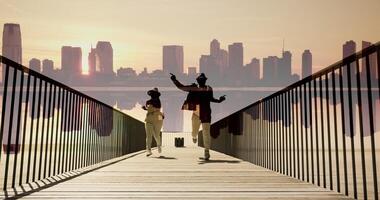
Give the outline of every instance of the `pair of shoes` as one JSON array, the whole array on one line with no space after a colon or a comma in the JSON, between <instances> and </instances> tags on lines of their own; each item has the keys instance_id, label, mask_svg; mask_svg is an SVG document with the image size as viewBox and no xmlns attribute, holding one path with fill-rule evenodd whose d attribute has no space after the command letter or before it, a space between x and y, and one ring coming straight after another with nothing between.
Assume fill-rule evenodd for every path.
<instances>
[{"instance_id":1,"label":"pair of shoes","mask_svg":"<svg viewBox=\"0 0 380 200\"><path fill-rule=\"evenodd\" d=\"M158 152L160 155L162 151L161 146L158 146Z\"/></svg>"},{"instance_id":2,"label":"pair of shoes","mask_svg":"<svg viewBox=\"0 0 380 200\"><path fill-rule=\"evenodd\" d=\"M147 150L146 155L148 157L152 155L152 152L149 150Z\"/></svg>"},{"instance_id":3,"label":"pair of shoes","mask_svg":"<svg viewBox=\"0 0 380 200\"><path fill-rule=\"evenodd\" d=\"M198 143L197 142L197 138L192 138L194 144Z\"/></svg>"},{"instance_id":4,"label":"pair of shoes","mask_svg":"<svg viewBox=\"0 0 380 200\"><path fill-rule=\"evenodd\" d=\"M204 156L204 158L207 162L210 158L210 154L208 149L205 149Z\"/></svg>"}]
</instances>

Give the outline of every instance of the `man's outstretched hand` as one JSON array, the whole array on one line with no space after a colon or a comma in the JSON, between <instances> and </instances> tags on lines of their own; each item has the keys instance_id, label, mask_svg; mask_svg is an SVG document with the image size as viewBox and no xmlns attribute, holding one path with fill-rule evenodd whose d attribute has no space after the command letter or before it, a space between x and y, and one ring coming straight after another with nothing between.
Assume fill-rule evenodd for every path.
<instances>
[{"instance_id":1,"label":"man's outstretched hand","mask_svg":"<svg viewBox=\"0 0 380 200\"><path fill-rule=\"evenodd\" d=\"M171 77L170 75L170 79L173 81L176 80L176 76L174 74L170 73Z\"/></svg>"},{"instance_id":2,"label":"man's outstretched hand","mask_svg":"<svg viewBox=\"0 0 380 200\"><path fill-rule=\"evenodd\" d=\"M225 101L226 100L226 96L225 98L226 95L224 95L220 97L219 100L221 102Z\"/></svg>"}]
</instances>

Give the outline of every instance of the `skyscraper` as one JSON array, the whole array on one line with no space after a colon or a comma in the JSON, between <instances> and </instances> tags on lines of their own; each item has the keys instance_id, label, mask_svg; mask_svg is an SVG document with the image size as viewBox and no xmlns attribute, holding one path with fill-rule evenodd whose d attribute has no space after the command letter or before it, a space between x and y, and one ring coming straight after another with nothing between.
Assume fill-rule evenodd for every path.
<instances>
[{"instance_id":1,"label":"skyscraper","mask_svg":"<svg viewBox=\"0 0 380 200\"><path fill-rule=\"evenodd\" d=\"M355 84L356 83L355 74L355 63L351 63L351 64L347 66L343 66L342 71L343 85L346 86L348 85L348 76L351 77L351 84ZM344 44L343 45L343 59L348 57L356 52L356 44L352 39ZM345 128L344 126L345 131L344 131L346 136L349 137L352 135L355 135L357 131L355 131L356 129L356 125L354 122L354 128L352 132L350 130L349 126L346 124ZM344 93L344 99L348 99L348 94L346 93ZM343 120L347 121L349 120L348 115L345 115L345 119ZM353 115L353 119L352 121L356 122L356 115ZM345 108L344 109L348 110L348 105L346 104L344 104ZM349 75L347 70L349 66L350 70L351 68L350 73Z\"/></svg>"},{"instance_id":2,"label":"skyscraper","mask_svg":"<svg viewBox=\"0 0 380 200\"><path fill-rule=\"evenodd\" d=\"M219 75L219 70L216 62L216 58L210 55L201 55L199 62L200 70L198 70L202 73L204 73L210 77L216 78L215 77L218 73Z\"/></svg>"},{"instance_id":3,"label":"skyscraper","mask_svg":"<svg viewBox=\"0 0 380 200\"><path fill-rule=\"evenodd\" d=\"M352 40L348 41L343 45L343 58L345 58L355 53L356 51L356 43Z\"/></svg>"},{"instance_id":4,"label":"skyscraper","mask_svg":"<svg viewBox=\"0 0 380 200\"><path fill-rule=\"evenodd\" d=\"M89 52L88 59L88 65L89 75L91 75L91 76L95 74L96 70L96 49L91 47L91 51Z\"/></svg>"},{"instance_id":5,"label":"skyscraper","mask_svg":"<svg viewBox=\"0 0 380 200\"><path fill-rule=\"evenodd\" d=\"M222 48L219 52L218 58L217 61L219 65L219 70L221 73L220 75L222 76L224 71L226 71L228 67L229 61L228 51L227 51L223 49Z\"/></svg>"},{"instance_id":6,"label":"skyscraper","mask_svg":"<svg viewBox=\"0 0 380 200\"><path fill-rule=\"evenodd\" d=\"M54 63L53 61L48 59L44 59L42 62L42 73L50 77L52 77L54 74Z\"/></svg>"},{"instance_id":7,"label":"skyscraper","mask_svg":"<svg viewBox=\"0 0 380 200\"><path fill-rule=\"evenodd\" d=\"M268 83L273 83L277 80L278 74L278 62L279 58L276 56L270 56L268 57L263 59L263 80L267 82Z\"/></svg>"},{"instance_id":8,"label":"skyscraper","mask_svg":"<svg viewBox=\"0 0 380 200\"><path fill-rule=\"evenodd\" d=\"M39 59L33 58L29 61L29 68L35 71L40 73L41 71L41 61Z\"/></svg>"},{"instance_id":9,"label":"skyscraper","mask_svg":"<svg viewBox=\"0 0 380 200\"><path fill-rule=\"evenodd\" d=\"M2 52L3 56L8 58L16 62L21 64L22 62L22 49L21 36L20 25L18 24L6 23L5 25L4 23L3 33L2 48Z\"/></svg>"},{"instance_id":10,"label":"skyscraper","mask_svg":"<svg viewBox=\"0 0 380 200\"><path fill-rule=\"evenodd\" d=\"M5 24L4 25L3 31L2 48L2 55L18 63L22 64L22 47L21 36L20 25L18 24L7 23ZM5 73L5 65L1 68L2 71L2 75L1 80L2 84L4 79Z\"/></svg>"},{"instance_id":11,"label":"skyscraper","mask_svg":"<svg viewBox=\"0 0 380 200\"><path fill-rule=\"evenodd\" d=\"M210 44L210 55L214 57L217 57L219 55L220 51L220 44L218 40L214 39L213 39Z\"/></svg>"},{"instance_id":12,"label":"skyscraper","mask_svg":"<svg viewBox=\"0 0 380 200\"><path fill-rule=\"evenodd\" d=\"M61 50L61 67L62 71L69 73L73 73L80 74L82 73L82 52L80 47L63 46Z\"/></svg>"},{"instance_id":13,"label":"skyscraper","mask_svg":"<svg viewBox=\"0 0 380 200\"><path fill-rule=\"evenodd\" d=\"M113 49L111 43L107 41L98 41L98 42L96 46L96 68L101 74L108 75L114 75L113 66Z\"/></svg>"},{"instance_id":14,"label":"skyscraper","mask_svg":"<svg viewBox=\"0 0 380 200\"><path fill-rule=\"evenodd\" d=\"M72 81L77 80L73 77L80 76L82 73L82 52L80 47L63 46L61 49L61 70L64 76L63 78L66 79L63 81Z\"/></svg>"},{"instance_id":15,"label":"skyscraper","mask_svg":"<svg viewBox=\"0 0 380 200\"><path fill-rule=\"evenodd\" d=\"M229 54L228 60L229 64L229 68L234 68L232 69L238 70L242 68L243 66L243 44L241 43L234 43L228 46L228 56Z\"/></svg>"},{"instance_id":16,"label":"skyscraper","mask_svg":"<svg viewBox=\"0 0 380 200\"><path fill-rule=\"evenodd\" d=\"M183 46L171 45L166 45L168 46L163 46L163 70L165 74L172 73L178 75L179 75L184 73L184 55Z\"/></svg>"},{"instance_id":17,"label":"skyscraper","mask_svg":"<svg viewBox=\"0 0 380 200\"><path fill-rule=\"evenodd\" d=\"M246 79L248 84L253 85L253 86L259 82L260 78L260 60L256 58L253 58L250 63L245 66L245 79Z\"/></svg>"},{"instance_id":18,"label":"skyscraper","mask_svg":"<svg viewBox=\"0 0 380 200\"><path fill-rule=\"evenodd\" d=\"M279 59L278 68L278 75L280 75L277 80L281 83L287 84L291 82L292 62L292 54L289 52L291 51L283 51L282 54L282 58Z\"/></svg>"},{"instance_id":19,"label":"skyscraper","mask_svg":"<svg viewBox=\"0 0 380 200\"><path fill-rule=\"evenodd\" d=\"M21 37L20 24L15 24L8 23L4 24L3 33L2 48L2 52L3 56L8 58L18 63L22 64L22 52ZM11 153L15 153L19 151L20 147L19 143L16 147L16 140L19 141L19 138L17 138L17 134L14 128L9 131L9 127L4 127L3 132L8 134L3 134L2 139L3 148L3 152L9 148ZM13 77L13 73L8 73L8 83L12 83L11 81L16 79L16 86L19 86L20 82L20 78ZM9 124L11 120L15 120L9 116L4 116L4 119L2 119L2 124ZM5 76L6 68L5 64L1 68L2 72L1 81L3 85ZM18 113L20 108L15 107L13 111L14 113ZM8 113L11 111L8 105L5 109L5 112ZM8 100L10 96L8 93ZM10 144L8 141L9 138Z\"/></svg>"},{"instance_id":20,"label":"skyscraper","mask_svg":"<svg viewBox=\"0 0 380 200\"><path fill-rule=\"evenodd\" d=\"M311 54L310 50L305 50L302 55L302 78L304 78L312 74L312 52Z\"/></svg>"},{"instance_id":21,"label":"skyscraper","mask_svg":"<svg viewBox=\"0 0 380 200\"><path fill-rule=\"evenodd\" d=\"M234 43L228 46L228 70L227 70L226 79L227 77L229 81L230 80L228 84L232 86L237 86L242 84L242 83L246 81L238 77L242 77L244 73L243 66L243 44L241 43Z\"/></svg>"}]
</instances>

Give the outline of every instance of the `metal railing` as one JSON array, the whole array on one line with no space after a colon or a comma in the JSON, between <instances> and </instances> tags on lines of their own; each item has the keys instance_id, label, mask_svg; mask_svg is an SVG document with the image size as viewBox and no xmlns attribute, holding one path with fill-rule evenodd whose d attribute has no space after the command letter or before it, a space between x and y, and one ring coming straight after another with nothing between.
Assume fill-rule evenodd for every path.
<instances>
[{"instance_id":1,"label":"metal railing","mask_svg":"<svg viewBox=\"0 0 380 200\"><path fill-rule=\"evenodd\" d=\"M2 146L0 156L0 179L3 183L3 189L12 188L26 183L30 183L88 166L110 159L141 150L145 148L145 131L143 123L101 102L52 79L1 56L0 57L2 76L0 89L1 113L0 137Z\"/></svg>"},{"instance_id":2,"label":"metal railing","mask_svg":"<svg viewBox=\"0 0 380 200\"><path fill-rule=\"evenodd\" d=\"M377 43L318 72L244 108L213 124L211 128L211 135L215 138L212 142L212 149L246 160L255 164L304 181L359 199L379 199L379 189L378 183L380 171L380 100L379 96L380 76L380 43Z\"/></svg>"}]
</instances>

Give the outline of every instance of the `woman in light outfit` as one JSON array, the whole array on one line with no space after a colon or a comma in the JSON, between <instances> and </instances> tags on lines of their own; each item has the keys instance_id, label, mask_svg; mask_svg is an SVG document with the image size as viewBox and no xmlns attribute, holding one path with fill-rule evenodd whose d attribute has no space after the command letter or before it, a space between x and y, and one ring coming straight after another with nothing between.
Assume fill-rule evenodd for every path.
<instances>
[{"instance_id":1,"label":"woman in light outfit","mask_svg":"<svg viewBox=\"0 0 380 200\"><path fill-rule=\"evenodd\" d=\"M160 155L161 151L161 138L160 133L163 123L164 114L160 111L161 107L161 103L159 97L160 97L160 93L157 88L152 89L154 90L150 90L146 93L151 97L146 103L146 105L142 107L143 109L147 111L145 122L146 138L146 156L148 156L152 155L151 149L152 137L152 135L155 139L157 146L158 152Z\"/></svg>"}]
</instances>

